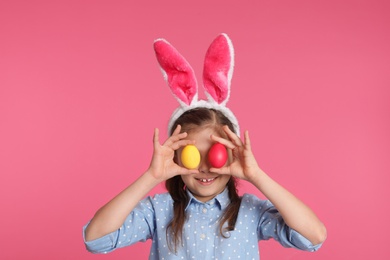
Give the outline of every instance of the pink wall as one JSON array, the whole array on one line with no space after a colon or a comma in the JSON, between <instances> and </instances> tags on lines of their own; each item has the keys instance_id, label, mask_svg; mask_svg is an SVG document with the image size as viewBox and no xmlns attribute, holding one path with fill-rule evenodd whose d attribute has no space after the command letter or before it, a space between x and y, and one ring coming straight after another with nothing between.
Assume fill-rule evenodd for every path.
<instances>
[{"instance_id":1,"label":"pink wall","mask_svg":"<svg viewBox=\"0 0 390 260\"><path fill-rule=\"evenodd\" d=\"M185 55L200 77L204 54L211 40L221 32L229 33L236 48L236 68L232 84L232 96L228 104L238 117L243 129L250 129L254 151L262 168L313 208L328 227L328 239L320 251L313 254L283 248L273 242L261 242L262 259L388 259L390 248L387 244L389 231L390 163L390 6L388 1L234 1L157 1L61 1L0 1L0 200L1 214L0 259L143 259L147 257L150 243L140 244L103 256L90 254L84 248L80 230L99 207L134 180L147 168L152 150L151 140L154 126L161 128L165 136L167 119L177 104L164 83L152 49L153 39L164 36ZM261 195L249 184L241 183L240 190ZM163 192L162 186L152 192Z\"/></svg>"}]
</instances>

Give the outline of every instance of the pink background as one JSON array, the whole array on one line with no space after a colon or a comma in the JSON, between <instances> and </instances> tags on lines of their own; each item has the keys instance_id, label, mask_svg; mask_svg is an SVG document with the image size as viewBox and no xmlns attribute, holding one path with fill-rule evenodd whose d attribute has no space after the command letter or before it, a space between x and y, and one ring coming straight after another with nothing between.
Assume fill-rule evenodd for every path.
<instances>
[{"instance_id":1,"label":"pink background","mask_svg":"<svg viewBox=\"0 0 390 260\"><path fill-rule=\"evenodd\" d=\"M81 230L97 209L138 177L148 166L152 151L153 127L160 127L165 138L168 116L177 105L164 82L153 53L152 44L155 38L164 37L177 47L193 66L200 80L204 54L211 41L221 32L226 32L232 38L236 52L236 64L229 107L237 114L242 128L250 130L255 154L264 170L314 209L327 226L328 238L320 251L314 254L283 248L272 241L260 242L262 259L388 259L390 252L388 244L390 227L390 181L390 3L386 1L207 1L105 1L0 1L0 203L1 214L0 259L147 259L150 242L138 244L107 255L92 255L84 249ZM241 182L240 191L262 195L249 184ZM151 193L164 192L162 184Z\"/></svg>"}]
</instances>

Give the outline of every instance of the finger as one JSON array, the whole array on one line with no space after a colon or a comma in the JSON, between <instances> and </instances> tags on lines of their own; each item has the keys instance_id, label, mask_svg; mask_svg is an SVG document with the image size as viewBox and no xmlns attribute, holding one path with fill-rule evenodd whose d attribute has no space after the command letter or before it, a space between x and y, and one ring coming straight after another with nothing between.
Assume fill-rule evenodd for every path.
<instances>
[{"instance_id":1,"label":"finger","mask_svg":"<svg viewBox=\"0 0 390 260\"><path fill-rule=\"evenodd\" d=\"M159 140L159 130L160 129L156 128L154 129L153 142L155 148L160 145Z\"/></svg>"},{"instance_id":2,"label":"finger","mask_svg":"<svg viewBox=\"0 0 390 260\"><path fill-rule=\"evenodd\" d=\"M209 169L209 172L214 173L221 174L222 172L220 168L213 168L213 167Z\"/></svg>"},{"instance_id":3,"label":"finger","mask_svg":"<svg viewBox=\"0 0 390 260\"><path fill-rule=\"evenodd\" d=\"M236 147L230 140L224 139L224 138L213 135L211 135L210 138L214 141L222 144L231 149L234 149Z\"/></svg>"},{"instance_id":4,"label":"finger","mask_svg":"<svg viewBox=\"0 0 390 260\"><path fill-rule=\"evenodd\" d=\"M170 136L167 140L168 141L174 142L184 138L187 136L187 133L185 132L181 133L179 133L175 135Z\"/></svg>"},{"instance_id":5,"label":"finger","mask_svg":"<svg viewBox=\"0 0 390 260\"><path fill-rule=\"evenodd\" d=\"M172 143L172 145L170 147L174 150L176 150L187 145L194 144L195 142L194 140L190 140L184 139L186 140L180 140L176 142Z\"/></svg>"},{"instance_id":6,"label":"finger","mask_svg":"<svg viewBox=\"0 0 390 260\"><path fill-rule=\"evenodd\" d=\"M173 143L178 141L186 137L187 135L187 134L185 131L184 133L180 133L175 135L173 135L167 139L164 143L164 145L169 146L171 146Z\"/></svg>"},{"instance_id":7,"label":"finger","mask_svg":"<svg viewBox=\"0 0 390 260\"><path fill-rule=\"evenodd\" d=\"M210 172L215 173L222 175L230 175L230 171L228 167L217 168L213 168L213 167L209 169Z\"/></svg>"},{"instance_id":8,"label":"finger","mask_svg":"<svg viewBox=\"0 0 390 260\"><path fill-rule=\"evenodd\" d=\"M226 174L230 175L231 173L231 169L230 167L231 163L228 163L223 166L219 168L212 167L208 170L211 172L221 174Z\"/></svg>"},{"instance_id":9,"label":"finger","mask_svg":"<svg viewBox=\"0 0 390 260\"><path fill-rule=\"evenodd\" d=\"M174 135L178 135L176 134L180 133L181 127L181 125L177 125L177 126L172 134L172 136Z\"/></svg>"},{"instance_id":10,"label":"finger","mask_svg":"<svg viewBox=\"0 0 390 260\"><path fill-rule=\"evenodd\" d=\"M228 136L231 141L237 146L242 146L243 144L241 140L235 133L231 131L229 127L226 124L223 128L223 129Z\"/></svg>"},{"instance_id":11,"label":"finger","mask_svg":"<svg viewBox=\"0 0 390 260\"><path fill-rule=\"evenodd\" d=\"M184 173L186 175L194 174L198 174L199 172L200 171L196 169L188 170L190 169L186 169Z\"/></svg>"},{"instance_id":12,"label":"finger","mask_svg":"<svg viewBox=\"0 0 390 260\"><path fill-rule=\"evenodd\" d=\"M183 167L179 167L181 168L178 172L179 174L177 175L185 175L198 174L199 172L199 170L197 169L188 169Z\"/></svg>"},{"instance_id":13,"label":"finger","mask_svg":"<svg viewBox=\"0 0 390 260\"><path fill-rule=\"evenodd\" d=\"M251 150L251 144L249 136L249 131L247 131L249 130L245 131L244 135L245 145L246 149Z\"/></svg>"}]
</instances>

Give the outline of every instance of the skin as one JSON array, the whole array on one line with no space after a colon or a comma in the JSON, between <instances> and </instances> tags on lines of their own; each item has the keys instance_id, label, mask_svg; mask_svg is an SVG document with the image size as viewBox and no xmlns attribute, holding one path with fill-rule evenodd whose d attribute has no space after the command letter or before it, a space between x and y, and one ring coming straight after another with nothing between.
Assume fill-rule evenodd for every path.
<instances>
[{"instance_id":1,"label":"skin","mask_svg":"<svg viewBox=\"0 0 390 260\"><path fill-rule=\"evenodd\" d=\"M211 147L215 142L210 138L213 136L221 138L212 128L206 128L196 132L192 132L188 133L186 139L193 140L200 153L201 157L201 162L198 168L200 173L188 175L182 175L182 179L183 181L194 196L194 197L203 202L207 202L213 198L224 190L230 178L230 175L224 175L210 172L210 166L207 159L207 154ZM176 158L181 158L181 148L178 152L178 157ZM178 159L178 164L182 166L180 159ZM202 179L211 180L206 182L201 181Z\"/></svg>"},{"instance_id":2,"label":"skin","mask_svg":"<svg viewBox=\"0 0 390 260\"><path fill-rule=\"evenodd\" d=\"M246 131L242 140L226 126L222 128L228 138L223 138L211 129L202 129L198 131L194 131L190 134L180 132L182 127L178 126L170 137L161 145L159 139L159 130L155 129L153 141L154 150L152 159L149 167L137 180L97 211L86 230L85 237L86 241L97 239L120 228L128 215L145 195L158 184L176 175L181 175L183 180L195 197L204 202L209 200L223 191L230 177L233 176L251 183L270 200L279 211L287 225L306 237L314 245L321 243L326 239L326 228L310 208L267 175L259 166L252 152L248 130ZM181 166L181 162L174 163L175 151L180 155L181 149L187 144L195 144L200 151L202 158L206 158L207 152L214 142L220 142L228 148L231 156L229 161L223 168L210 168L207 162L202 159L199 169L189 170ZM213 181L205 186L197 180L204 178L209 179L216 177Z\"/></svg>"}]
</instances>

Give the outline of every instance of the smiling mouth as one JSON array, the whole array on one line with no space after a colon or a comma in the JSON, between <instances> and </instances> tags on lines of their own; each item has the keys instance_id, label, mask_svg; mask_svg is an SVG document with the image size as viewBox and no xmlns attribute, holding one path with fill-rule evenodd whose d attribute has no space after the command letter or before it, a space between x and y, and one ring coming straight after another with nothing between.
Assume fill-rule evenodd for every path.
<instances>
[{"instance_id":1,"label":"smiling mouth","mask_svg":"<svg viewBox=\"0 0 390 260\"><path fill-rule=\"evenodd\" d=\"M213 182L216 178L216 177L212 178L197 178L195 179L203 183L209 183Z\"/></svg>"}]
</instances>

